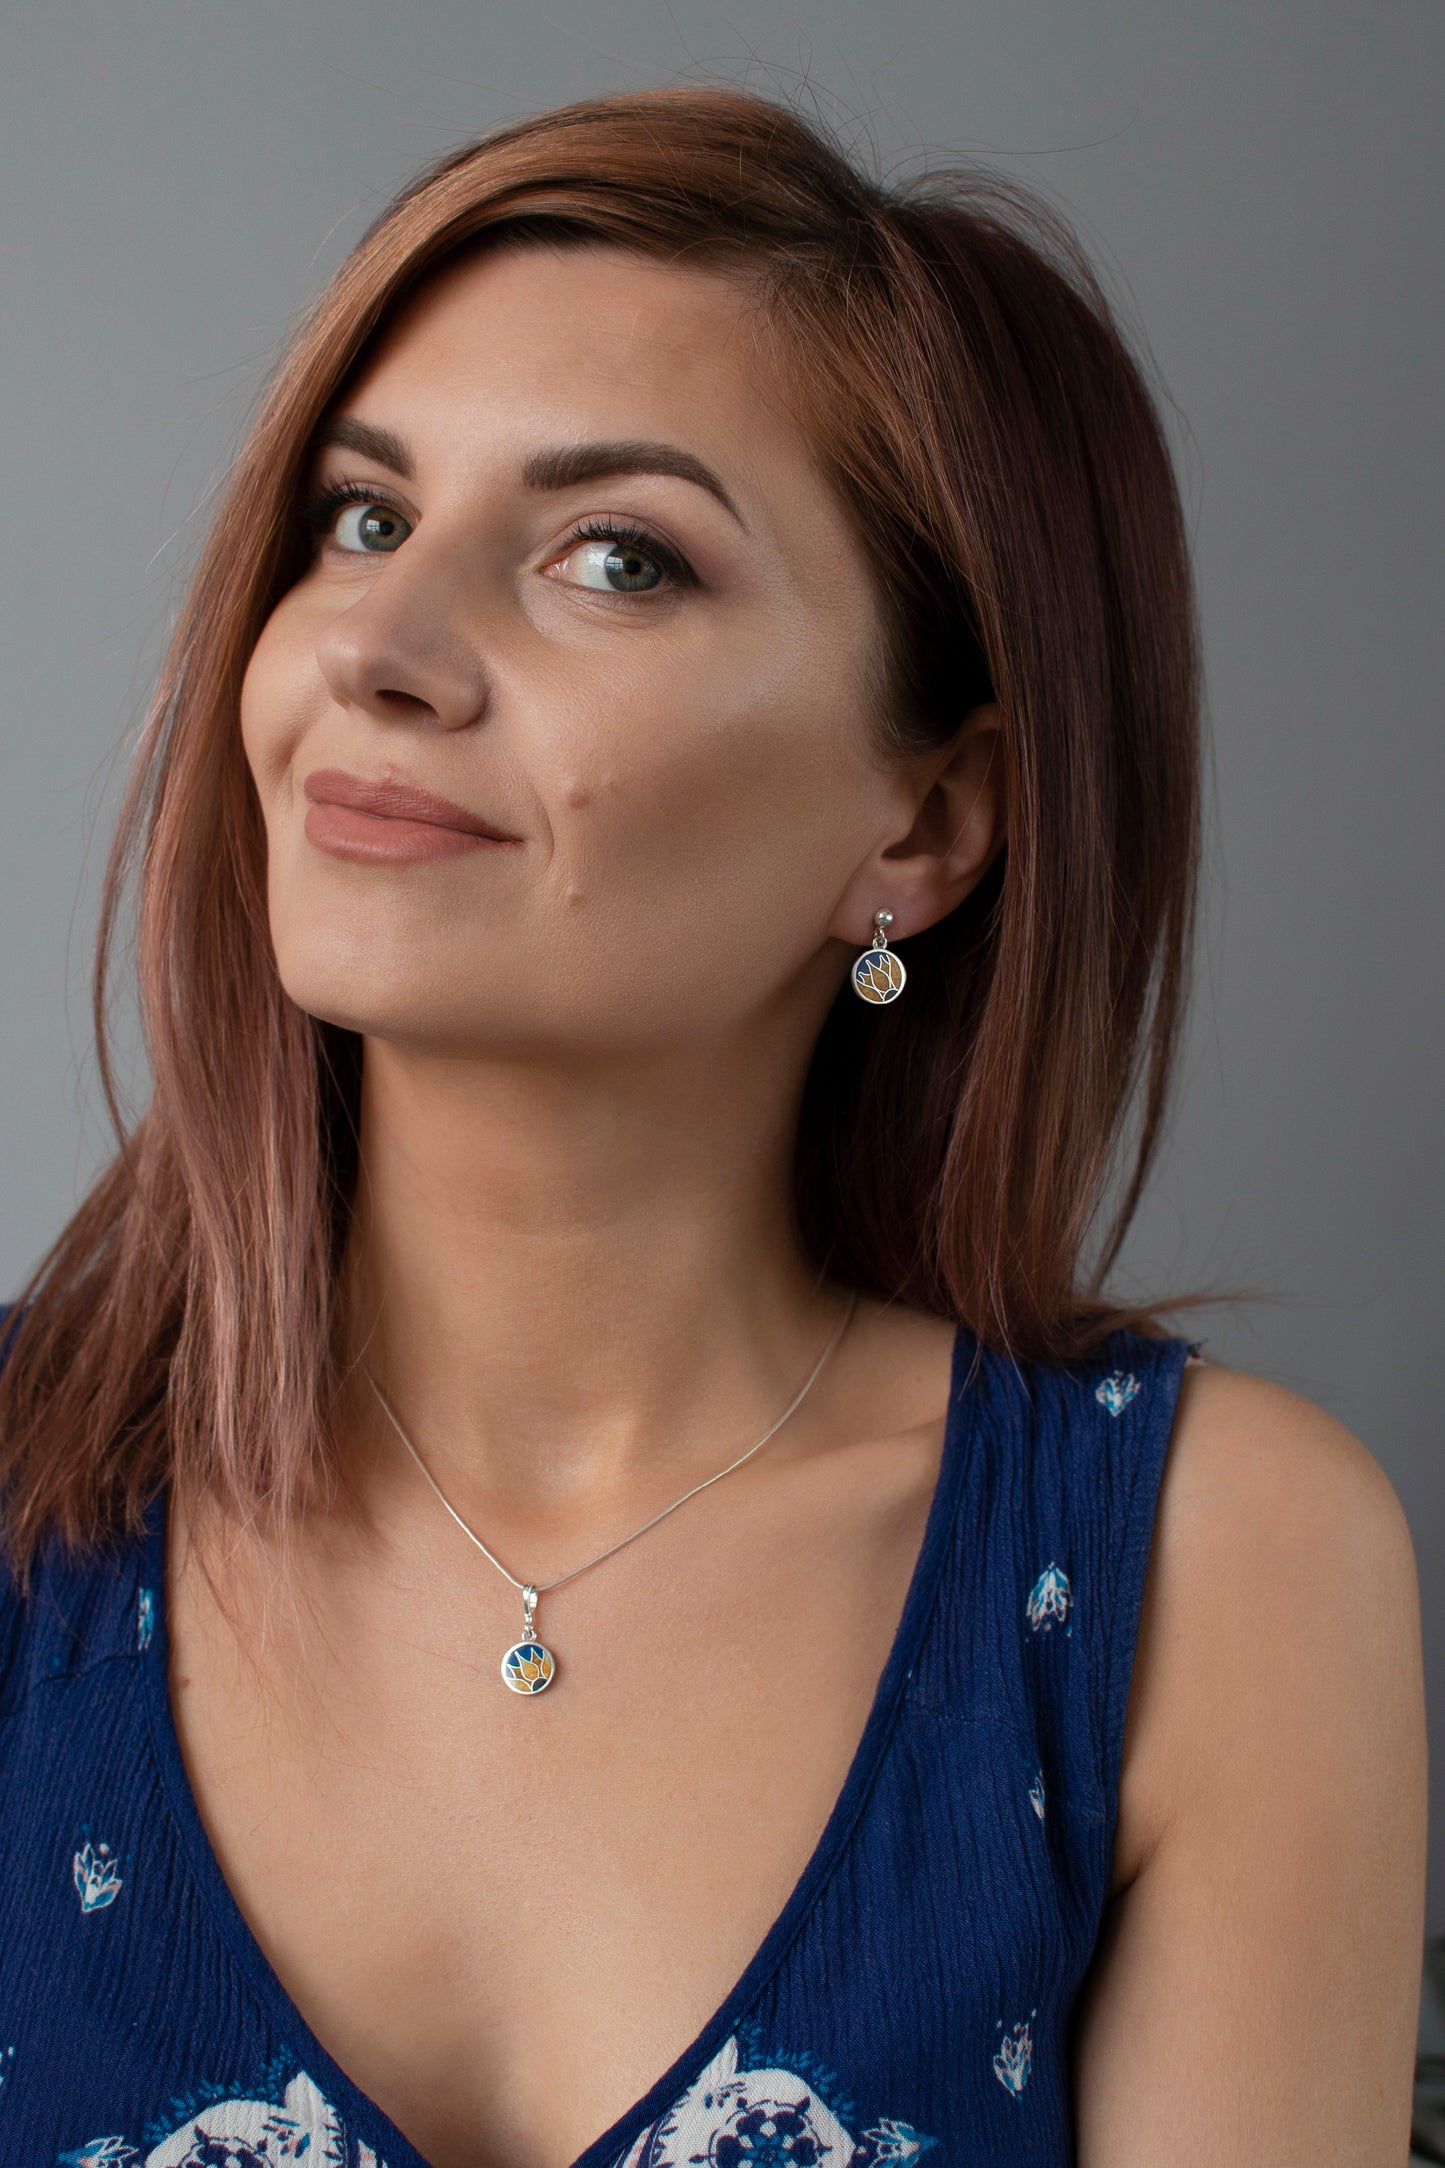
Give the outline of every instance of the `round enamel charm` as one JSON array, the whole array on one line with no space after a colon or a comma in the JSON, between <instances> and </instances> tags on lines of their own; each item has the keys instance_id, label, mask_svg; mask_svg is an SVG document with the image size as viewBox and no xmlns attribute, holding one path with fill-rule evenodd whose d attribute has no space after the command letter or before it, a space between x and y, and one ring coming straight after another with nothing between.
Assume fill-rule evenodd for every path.
<instances>
[{"instance_id":1,"label":"round enamel charm","mask_svg":"<svg viewBox=\"0 0 1445 2168\"><path fill-rule=\"evenodd\" d=\"M555 1661L551 1651L537 1641L526 1640L511 1647L502 1659L501 1670L504 1681L515 1694L530 1695L539 1693L552 1683L555 1673Z\"/></svg>"},{"instance_id":2,"label":"round enamel charm","mask_svg":"<svg viewBox=\"0 0 1445 2168\"><path fill-rule=\"evenodd\" d=\"M886 1004L896 999L903 989L906 977L905 967L896 953L890 949L871 947L856 959L852 971L852 983L855 991L862 999L876 1005Z\"/></svg>"}]
</instances>

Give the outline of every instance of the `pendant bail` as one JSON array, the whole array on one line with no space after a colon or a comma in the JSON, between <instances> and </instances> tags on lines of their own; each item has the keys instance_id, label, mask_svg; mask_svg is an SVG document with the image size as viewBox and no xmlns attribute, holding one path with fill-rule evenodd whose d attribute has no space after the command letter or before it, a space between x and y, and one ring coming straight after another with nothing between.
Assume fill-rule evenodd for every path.
<instances>
[{"instance_id":1,"label":"pendant bail","mask_svg":"<svg viewBox=\"0 0 1445 2168\"><path fill-rule=\"evenodd\" d=\"M529 1584L524 1586L522 1591L524 1608L524 1639L529 1641L534 1638L534 1617L538 1596L538 1589L533 1585Z\"/></svg>"}]
</instances>

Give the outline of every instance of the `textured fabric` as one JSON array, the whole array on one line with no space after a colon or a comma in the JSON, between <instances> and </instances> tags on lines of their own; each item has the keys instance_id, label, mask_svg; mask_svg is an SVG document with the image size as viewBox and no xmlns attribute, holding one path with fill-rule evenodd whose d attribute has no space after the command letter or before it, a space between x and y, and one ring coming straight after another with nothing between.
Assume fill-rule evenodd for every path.
<instances>
[{"instance_id":1,"label":"textured fabric","mask_svg":"<svg viewBox=\"0 0 1445 2168\"><path fill-rule=\"evenodd\" d=\"M1063 2168L1074 2159L1068 2078L1070 2021L1108 1896L1123 1728L1157 1498L1187 1344L1120 1333L1088 1365L1014 1365L959 1330L941 1472L897 1633L848 1777L811 1862L745 1973L704 2031L640 2102L589 2147L576 2168L862 2168L926 2154L974 2168ZM83 1564L48 1554L26 1604L5 1590L0 1618L0 2163L5 2168L258 2168L418 2168L422 2157L321 2049L269 1968L223 1881L189 1792L167 1693L164 1493L154 1502L145 1539Z\"/></svg>"}]
</instances>

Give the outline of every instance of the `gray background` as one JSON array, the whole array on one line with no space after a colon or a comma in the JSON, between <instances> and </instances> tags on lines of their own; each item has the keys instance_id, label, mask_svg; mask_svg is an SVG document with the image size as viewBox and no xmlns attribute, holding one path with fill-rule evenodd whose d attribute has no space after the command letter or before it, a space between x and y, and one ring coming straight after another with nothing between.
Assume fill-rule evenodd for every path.
<instances>
[{"instance_id":1,"label":"gray background","mask_svg":"<svg viewBox=\"0 0 1445 2168\"><path fill-rule=\"evenodd\" d=\"M1056 196L1145 334L1169 397L1200 577L1213 735L1207 881L1194 1027L1171 1142L1128 1254L1126 1281L1143 1289L1246 1285L1264 1299L1194 1320L1217 1356L1312 1396L1359 1433L1387 1469L1410 1515L1420 1563L1438 1766L1445 1773L1445 1514L1439 1468L1442 1161L1440 669L1428 626L1438 621L1440 295L1433 270L1445 184L1436 114L1445 12L1383 0L891 0L786 7L757 0L406 0L304 0L49 0L0 31L0 340L3 344L4 707L0 714L0 1124L9 1140L0 1217L0 1292L15 1289L107 1149L89 1047L86 979L98 881L124 758L206 502L279 338L352 240L415 166L496 120L575 96L699 75L808 96L892 172L953 153L992 158ZM1445 1930L1445 1817L1437 1816L1430 1926Z\"/></svg>"}]
</instances>

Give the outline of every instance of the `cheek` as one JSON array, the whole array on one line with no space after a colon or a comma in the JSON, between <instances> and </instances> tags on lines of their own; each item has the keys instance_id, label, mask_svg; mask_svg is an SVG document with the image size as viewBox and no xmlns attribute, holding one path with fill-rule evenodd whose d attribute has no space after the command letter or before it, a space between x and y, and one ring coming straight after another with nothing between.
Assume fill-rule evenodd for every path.
<instances>
[{"instance_id":1,"label":"cheek","mask_svg":"<svg viewBox=\"0 0 1445 2168\"><path fill-rule=\"evenodd\" d=\"M244 751L269 823L277 792L287 777L291 759L315 698L314 650L302 635L298 611L283 599L262 628L244 674L240 696L240 727Z\"/></svg>"},{"instance_id":2,"label":"cheek","mask_svg":"<svg viewBox=\"0 0 1445 2168\"><path fill-rule=\"evenodd\" d=\"M560 869L567 875L567 902L597 900L615 931L614 911L629 920L635 938L644 922L654 928L642 945L671 940L676 971L689 947L706 973L743 933L783 960L808 952L836 905L838 890L871 839L870 797L856 700L819 658L816 670L799 669L797 655L748 675L735 652L704 680L653 688L571 735L570 757L555 791Z\"/></svg>"},{"instance_id":3,"label":"cheek","mask_svg":"<svg viewBox=\"0 0 1445 2168\"><path fill-rule=\"evenodd\" d=\"M342 897L327 892L325 867L314 864L305 844L297 788L298 753L318 710L314 641L305 631L300 610L283 600L262 629L246 668L240 692L239 719L243 749L260 804L266 833L266 882L272 942L283 985L294 1000L314 1014L348 1022L335 1006L335 990L356 973L358 940Z\"/></svg>"}]
</instances>

